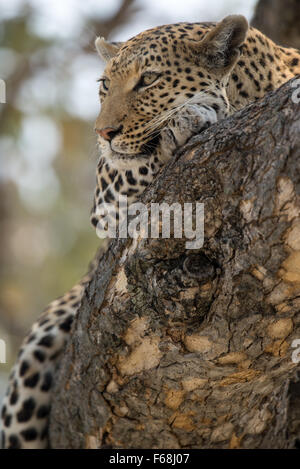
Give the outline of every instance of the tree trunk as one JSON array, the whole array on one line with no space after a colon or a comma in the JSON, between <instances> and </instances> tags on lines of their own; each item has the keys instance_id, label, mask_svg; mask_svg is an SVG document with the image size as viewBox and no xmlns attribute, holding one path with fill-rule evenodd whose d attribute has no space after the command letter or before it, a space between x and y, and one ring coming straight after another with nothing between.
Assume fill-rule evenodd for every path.
<instances>
[{"instance_id":1,"label":"tree trunk","mask_svg":"<svg viewBox=\"0 0 300 469\"><path fill-rule=\"evenodd\" d=\"M275 42L284 46L300 49L300 9L299 0L259 0L255 10L255 13L251 24L269 37Z\"/></svg>"},{"instance_id":2,"label":"tree trunk","mask_svg":"<svg viewBox=\"0 0 300 469\"><path fill-rule=\"evenodd\" d=\"M300 335L300 111L293 80L261 101L251 105L192 139L168 165L144 195L143 202L203 202L205 209L205 237L203 249L186 250L185 239L126 239L114 241L99 261L98 268L87 290L59 371L51 417L50 435L52 448L291 448L300 444L300 407L299 354L292 344Z\"/></svg>"}]
</instances>

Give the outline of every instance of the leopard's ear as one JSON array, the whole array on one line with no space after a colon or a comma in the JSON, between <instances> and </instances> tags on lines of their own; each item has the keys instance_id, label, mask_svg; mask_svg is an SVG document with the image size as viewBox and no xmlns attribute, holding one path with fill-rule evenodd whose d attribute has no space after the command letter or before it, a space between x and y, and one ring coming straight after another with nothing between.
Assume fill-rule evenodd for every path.
<instances>
[{"instance_id":1,"label":"leopard's ear","mask_svg":"<svg viewBox=\"0 0 300 469\"><path fill-rule=\"evenodd\" d=\"M245 17L241 15L231 15L226 17L213 28L204 38L200 43L201 55L204 60L207 67L211 68L228 70L233 67L240 55L240 49L245 40L249 26Z\"/></svg>"},{"instance_id":2,"label":"leopard's ear","mask_svg":"<svg viewBox=\"0 0 300 469\"><path fill-rule=\"evenodd\" d=\"M112 57L116 56L119 50L123 44L122 42L108 42L102 37L97 37L95 41L95 45L96 49L100 56L105 62L109 61Z\"/></svg>"}]
</instances>

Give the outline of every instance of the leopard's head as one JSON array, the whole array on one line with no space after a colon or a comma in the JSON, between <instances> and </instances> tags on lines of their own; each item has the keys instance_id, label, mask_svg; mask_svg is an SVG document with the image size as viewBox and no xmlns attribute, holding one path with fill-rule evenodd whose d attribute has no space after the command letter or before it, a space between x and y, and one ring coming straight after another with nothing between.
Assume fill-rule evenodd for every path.
<instances>
[{"instance_id":1,"label":"leopard's head","mask_svg":"<svg viewBox=\"0 0 300 469\"><path fill-rule=\"evenodd\" d=\"M226 87L230 73L240 55L240 49L245 39L248 28L247 20L242 16L235 15L227 17L217 24L209 23L181 23L157 27L143 32L124 43L109 43L102 38L97 38L95 44L100 55L108 63L100 80L100 89L101 111L96 121L95 129L99 136L99 144L111 153L112 158L130 158L137 154L151 152L158 141L160 130L178 109L189 100L199 103L207 104L207 98L217 96L227 102Z\"/></svg>"}]
</instances>

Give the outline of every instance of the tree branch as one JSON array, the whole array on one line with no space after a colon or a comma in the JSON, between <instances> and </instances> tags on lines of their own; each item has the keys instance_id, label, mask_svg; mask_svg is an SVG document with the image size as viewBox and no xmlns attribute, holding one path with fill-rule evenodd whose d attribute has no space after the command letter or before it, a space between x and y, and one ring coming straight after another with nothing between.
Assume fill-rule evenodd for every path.
<instances>
[{"instance_id":1,"label":"tree branch","mask_svg":"<svg viewBox=\"0 0 300 469\"><path fill-rule=\"evenodd\" d=\"M171 162L144 195L143 202L202 202L205 206L205 243L202 249L193 252L185 249L185 239L161 239L115 240L101 259L74 324L73 332L59 371L51 416L50 441L54 448L292 448L299 442L300 430L298 364L293 362L291 345L294 339L300 339L300 166L300 106L290 98L295 90L290 82L263 100L251 105L191 140Z\"/></svg>"},{"instance_id":2,"label":"tree branch","mask_svg":"<svg viewBox=\"0 0 300 469\"><path fill-rule=\"evenodd\" d=\"M254 16L252 20L251 25L260 30L278 44L288 47L292 47L300 49L300 15L299 0L259 0L256 7Z\"/></svg>"}]
</instances>

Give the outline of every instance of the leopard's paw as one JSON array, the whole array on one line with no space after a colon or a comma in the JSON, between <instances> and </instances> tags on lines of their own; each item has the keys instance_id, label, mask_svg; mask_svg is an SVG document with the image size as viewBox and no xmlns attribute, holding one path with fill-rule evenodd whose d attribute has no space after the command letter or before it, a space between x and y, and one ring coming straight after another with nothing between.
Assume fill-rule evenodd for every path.
<instances>
[{"instance_id":1,"label":"leopard's paw","mask_svg":"<svg viewBox=\"0 0 300 469\"><path fill-rule=\"evenodd\" d=\"M170 158L176 149L182 146L193 136L205 130L212 125L217 122L218 119L216 111L210 106L193 104L187 104L169 121L167 126L161 131L161 141L160 150L162 159L166 160Z\"/></svg>"}]
</instances>

